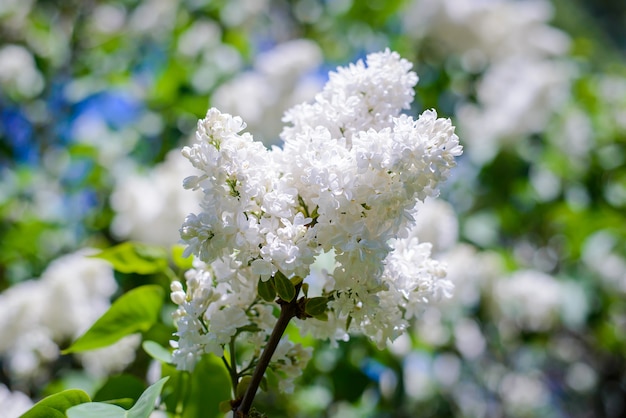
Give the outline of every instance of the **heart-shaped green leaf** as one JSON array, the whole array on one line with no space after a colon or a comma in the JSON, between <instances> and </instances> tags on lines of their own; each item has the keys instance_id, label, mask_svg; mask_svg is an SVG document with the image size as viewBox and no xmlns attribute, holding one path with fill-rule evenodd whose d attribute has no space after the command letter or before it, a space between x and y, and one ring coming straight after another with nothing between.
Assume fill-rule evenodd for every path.
<instances>
[{"instance_id":1,"label":"heart-shaped green leaf","mask_svg":"<svg viewBox=\"0 0 626 418\"><path fill-rule=\"evenodd\" d=\"M80 404L89 403L91 400L88 395L84 391L76 389L69 389L49 396L36 403L33 407L24 413L20 418L66 418L66 411L70 408Z\"/></svg>"},{"instance_id":2,"label":"heart-shaped green leaf","mask_svg":"<svg viewBox=\"0 0 626 418\"><path fill-rule=\"evenodd\" d=\"M119 406L108 403L100 402L94 402L84 403L67 409L66 413L68 418L148 418L154 410L156 401L165 383L170 377L164 377L146 389L131 409L125 410Z\"/></svg>"},{"instance_id":3,"label":"heart-shaped green leaf","mask_svg":"<svg viewBox=\"0 0 626 418\"><path fill-rule=\"evenodd\" d=\"M271 302L275 300L276 294L276 290L273 283L272 279L265 281L259 279L258 286L258 293L261 298L266 301Z\"/></svg>"},{"instance_id":4,"label":"heart-shaped green leaf","mask_svg":"<svg viewBox=\"0 0 626 418\"><path fill-rule=\"evenodd\" d=\"M328 298L324 297L314 297L307 300L305 307L305 312L309 315L313 317L317 317L325 313L327 309Z\"/></svg>"},{"instance_id":5,"label":"heart-shaped green leaf","mask_svg":"<svg viewBox=\"0 0 626 418\"><path fill-rule=\"evenodd\" d=\"M285 301L288 302L292 301L296 294L295 286L281 271L277 271L274 277L274 283L278 296Z\"/></svg>"},{"instance_id":6,"label":"heart-shaped green leaf","mask_svg":"<svg viewBox=\"0 0 626 418\"><path fill-rule=\"evenodd\" d=\"M73 407L67 410L66 413L68 418L128 418L128 411L119 406L107 403L91 402Z\"/></svg>"},{"instance_id":7,"label":"heart-shaped green leaf","mask_svg":"<svg viewBox=\"0 0 626 418\"><path fill-rule=\"evenodd\" d=\"M164 293L162 287L155 285L146 285L134 289L119 297L103 315L81 336L68 348L62 352L65 354L95 349L111 345L123 337L138 332L145 332L156 322L163 302Z\"/></svg>"}]
</instances>

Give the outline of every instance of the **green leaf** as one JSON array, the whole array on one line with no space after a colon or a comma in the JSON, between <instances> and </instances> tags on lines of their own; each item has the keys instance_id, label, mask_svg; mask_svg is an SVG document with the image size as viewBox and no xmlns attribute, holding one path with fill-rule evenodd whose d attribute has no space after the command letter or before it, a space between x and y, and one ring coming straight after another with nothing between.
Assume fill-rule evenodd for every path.
<instances>
[{"instance_id":1,"label":"green leaf","mask_svg":"<svg viewBox=\"0 0 626 418\"><path fill-rule=\"evenodd\" d=\"M154 341L144 341L142 344L143 349L153 358L160 361L164 363L172 363L172 355L170 351L165 347Z\"/></svg>"},{"instance_id":2,"label":"green leaf","mask_svg":"<svg viewBox=\"0 0 626 418\"><path fill-rule=\"evenodd\" d=\"M167 255L164 249L160 247L150 246L145 244L130 242L125 242L116 246L104 250L92 256L93 257L104 259L112 264L114 269L120 272L125 273L152 274L160 272L167 268Z\"/></svg>"},{"instance_id":3,"label":"green leaf","mask_svg":"<svg viewBox=\"0 0 626 418\"><path fill-rule=\"evenodd\" d=\"M214 355L204 355L202 359L197 364L192 374L189 382L189 386L184 403L184 411L181 418L195 418L199 417L208 418L222 418L224 414L220 410L220 403L231 398L231 383L229 374L224 364L221 359Z\"/></svg>"},{"instance_id":4,"label":"green leaf","mask_svg":"<svg viewBox=\"0 0 626 418\"><path fill-rule=\"evenodd\" d=\"M226 400L228 401L222 401L219 406L220 412L222 412L224 414L229 413L227 412L232 411L232 405L230 400Z\"/></svg>"},{"instance_id":5,"label":"green leaf","mask_svg":"<svg viewBox=\"0 0 626 418\"><path fill-rule=\"evenodd\" d=\"M266 301L271 302L275 300L276 294L276 290L271 280L263 281L259 278L258 287L258 293L261 298Z\"/></svg>"},{"instance_id":6,"label":"green leaf","mask_svg":"<svg viewBox=\"0 0 626 418\"><path fill-rule=\"evenodd\" d=\"M294 286L295 286L303 282L304 278L303 278L299 276L293 276L290 280Z\"/></svg>"},{"instance_id":7,"label":"green leaf","mask_svg":"<svg viewBox=\"0 0 626 418\"><path fill-rule=\"evenodd\" d=\"M146 285L134 289L119 297L103 315L81 336L68 348L61 353L65 354L95 349L111 345L123 337L138 332L145 332L156 322L163 302L164 293L162 288L157 285Z\"/></svg>"},{"instance_id":8,"label":"green leaf","mask_svg":"<svg viewBox=\"0 0 626 418\"><path fill-rule=\"evenodd\" d=\"M280 298L289 303L296 295L295 286L282 272L278 271L277 272L274 277L275 281L276 292Z\"/></svg>"},{"instance_id":9,"label":"green leaf","mask_svg":"<svg viewBox=\"0 0 626 418\"><path fill-rule=\"evenodd\" d=\"M236 399L240 399L244 397L246 391L250 385L252 378L252 377L248 375L242 377L237 385L237 388L235 393Z\"/></svg>"},{"instance_id":10,"label":"green leaf","mask_svg":"<svg viewBox=\"0 0 626 418\"><path fill-rule=\"evenodd\" d=\"M164 377L147 388L135 404L128 412L128 418L148 418L154 409L157 398L158 398L165 383L170 378Z\"/></svg>"},{"instance_id":11,"label":"green leaf","mask_svg":"<svg viewBox=\"0 0 626 418\"><path fill-rule=\"evenodd\" d=\"M307 300L305 307L305 312L309 315L313 317L317 317L324 314L327 309L328 298L324 297L314 297Z\"/></svg>"},{"instance_id":12,"label":"green leaf","mask_svg":"<svg viewBox=\"0 0 626 418\"><path fill-rule=\"evenodd\" d=\"M49 396L36 403L33 407L24 413L20 418L66 418L65 414L68 409L74 406L90 402L91 401L88 395L84 391L76 389L70 389Z\"/></svg>"},{"instance_id":13,"label":"green leaf","mask_svg":"<svg viewBox=\"0 0 626 418\"><path fill-rule=\"evenodd\" d=\"M154 410L156 401L165 383L170 377L164 377L146 389L141 395L135 404L130 410L126 410L116 405L99 402L94 402L86 403L72 407L66 411L67 417L72 418L148 418Z\"/></svg>"},{"instance_id":14,"label":"green leaf","mask_svg":"<svg viewBox=\"0 0 626 418\"><path fill-rule=\"evenodd\" d=\"M123 408L119 406L111 404L103 403L91 402L72 407L66 411L67 417L70 418L127 418L128 416L127 411Z\"/></svg>"},{"instance_id":15,"label":"green leaf","mask_svg":"<svg viewBox=\"0 0 626 418\"><path fill-rule=\"evenodd\" d=\"M114 405L118 406L124 409L131 408L136 401L136 399L130 398L126 398L122 397L124 398L119 398L107 400L102 402L102 403Z\"/></svg>"}]
</instances>

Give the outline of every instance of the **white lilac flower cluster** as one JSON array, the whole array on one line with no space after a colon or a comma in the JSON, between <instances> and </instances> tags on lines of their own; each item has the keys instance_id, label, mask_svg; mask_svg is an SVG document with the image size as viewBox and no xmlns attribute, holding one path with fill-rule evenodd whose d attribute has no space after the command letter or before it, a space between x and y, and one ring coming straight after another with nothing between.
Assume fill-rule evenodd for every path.
<instances>
[{"instance_id":1,"label":"white lilac flower cluster","mask_svg":"<svg viewBox=\"0 0 626 418\"><path fill-rule=\"evenodd\" d=\"M426 111L416 120L400 113L410 106L418 79L409 62L388 49L330 74L328 83L311 104L301 104L287 111L283 120L289 124L281 134L284 147L267 149L246 132L243 120L212 108L198 124L197 143L183 149L183 154L201 174L184 179L186 189L201 189L204 194L201 213L188 215L181 229L182 240L187 244L186 254L197 256L196 267L187 273L185 286L177 281L172 284L172 299L179 307L175 315L179 338L173 359L180 369L192 369L200 354L207 352L222 354L224 345L240 332L255 330L251 338L262 345L274 326L273 305L259 298L257 286L279 275L294 279L307 278L317 257L334 253L334 270L325 273L319 296L327 299L326 311L297 324L318 338L347 339L350 333L364 333L381 347L401 334L424 303L450 291L444 266L430 258L430 244L420 242L412 231L416 202L437 194L439 184L446 179L462 149L449 119L438 118L434 110ZM291 351L303 351L296 345L272 358L283 357L282 365Z\"/></svg>"}]
</instances>

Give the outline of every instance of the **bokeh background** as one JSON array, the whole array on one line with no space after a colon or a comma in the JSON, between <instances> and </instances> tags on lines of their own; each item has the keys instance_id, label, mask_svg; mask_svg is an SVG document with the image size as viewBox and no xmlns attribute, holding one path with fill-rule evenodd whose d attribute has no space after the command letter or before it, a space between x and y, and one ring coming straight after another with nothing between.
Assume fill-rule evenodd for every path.
<instances>
[{"instance_id":1,"label":"bokeh background","mask_svg":"<svg viewBox=\"0 0 626 418\"><path fill-rule=\"evenodd\" d=\"M244 118L251 133L269 146L280 145L281 114L290 106L312 98L328 78L328 71L390 46L413 63L419 78L412 115L431 107L453 120L465 152L439 199L425 202L419 221L423 240L432 242L436 258L446 261L457 291L452 299L425 308L421 321L383 352L359 337L335 347L316 341L313 359L291 395L261 394L258 407L274 417L621 417L626 412L626 3L620 0L297 0L144 0L97 1L1 0L0 15L0 416L16 417L35 401L62 388L81 387L92 393L112 378L129 379L141 388L153 373L135 335L97 352L62 356L59 351L94 322L123 291L152 279L112 271L108 264L84 255L129 240L169 247L178 242L178 229L186 214L195 210L197 197L182 188L182 179L191 173L178 151L192 138L196 123L211 105Z\"/></svg>"}]
</instances>

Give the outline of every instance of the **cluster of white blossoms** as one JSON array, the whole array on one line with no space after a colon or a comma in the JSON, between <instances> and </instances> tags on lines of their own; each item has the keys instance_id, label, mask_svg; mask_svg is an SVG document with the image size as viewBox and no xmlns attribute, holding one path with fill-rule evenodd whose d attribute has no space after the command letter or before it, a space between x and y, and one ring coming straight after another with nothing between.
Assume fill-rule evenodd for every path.
<instances>
[{"instance_id":1,"label":"cluster of white blossoms","mask_svg":"<svg viewBox=\"0 0 626 418\"><path fill-rule=\"evenodd\" d=\"M412 231L417 201L438 194L438 185L446 179L462 149L449 119L438 118L434 109L425 112L416 120L400 113L410 107L418 79L409 62L388 49L330 74L328 83L311 104L301 104L286 112L284 119L288 124L280 135L285 144L268 150L248 133L242 133L246 126L242 119L212 108L198 124L196 143L183 149L183 154L201 173L184 179L186 189L201 189L204 195L201 213L188 215L181 229L182 240L187 244L186 254L197 256L196 267L186 275L186 286L176 281L172 285L172 299L179 307L175 315L179 339L173 358L179 368L190 370L203 352L222 354L224 345L241 332L250 332L261 346L276 322L271 310L276 306L259 297L258 285L281 275L295 281L304 278L303 291L312 265L321 254L334 253L334 269L325 273L321 294L312 295L328 301L324 312L297 324L319 338L346 339L349 333L362 333L381 346L400 335L424 303L450 291L444 266L430 258L430 244L420 242ZM273 364L282 356L282 365L292 352L303 351L296 345L273 356Z\"/></svg>"}]
</instances>

